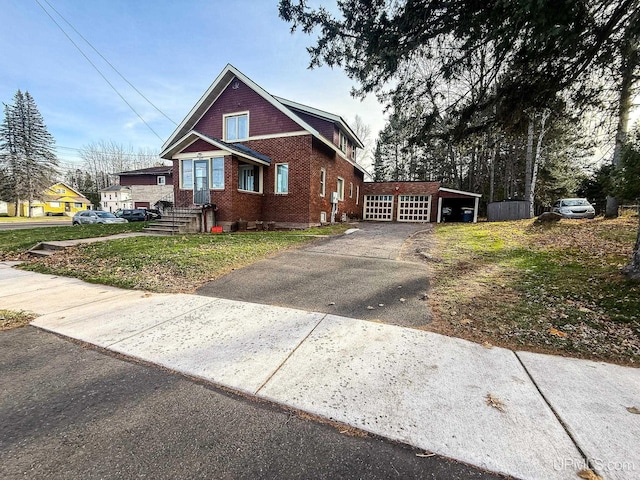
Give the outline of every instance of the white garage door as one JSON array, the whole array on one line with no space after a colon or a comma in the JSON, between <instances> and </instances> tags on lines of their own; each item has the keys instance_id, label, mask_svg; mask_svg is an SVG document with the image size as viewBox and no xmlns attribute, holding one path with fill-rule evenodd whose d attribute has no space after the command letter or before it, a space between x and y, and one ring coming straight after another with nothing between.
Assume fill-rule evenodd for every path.
<instances>
[{"instance_id":1,"label":"white garage door","mask_svg":"<svg viewBox=\"0 0 640 480\"><path fill-rule=\"evenodd\" d=\"M430 222L431 200L431 195L399 195L397 218L397 221L402 222Z\"/></svg>"},{"instance_id":2,"label":"white garage door","mask_svg":"<svg viewBox=\"0 0 640 480\"><path fill-rule=\"evenodd\" d=\"M391 221L393 218L393 207L394 199L393 195L364 195L364 205L363 216L364 220Z\"/></svg>"}]
</instances>

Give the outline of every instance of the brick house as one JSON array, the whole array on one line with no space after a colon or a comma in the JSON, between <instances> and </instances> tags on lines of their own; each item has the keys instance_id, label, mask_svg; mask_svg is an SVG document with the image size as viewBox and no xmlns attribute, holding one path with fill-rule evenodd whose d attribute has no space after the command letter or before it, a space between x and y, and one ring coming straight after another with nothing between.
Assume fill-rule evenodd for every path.
<instances>
[{"instance_id":1,"label":"brick house","mask_svg":"<svg viewBox=\"0 0 640 480\"><path fill-rule=\"evenodd\" d=\"M162 147L161 157L173 162L175 205L187 207L216 204L216 222L227 230L234 221L273 221L280 227L306 227L331 221L332 215L337 221L345 216L358 218L361 214L365 170L356 163L356 150L364 146L342 117L271 95L231 65L227 65Z\"/></svg>"},{"instance_id":2,"label":"brick house","mask_svg":"<svg viewBox=\"0 0 640 480\"><path fill-rule=\"evenodd\" d=\"M159 202L168 202L173 203L174 199L173 178L173 166L155 166L152 167L122 172L116 174L119 178L119 184L130 189L133 208L151 208Z\"/></svg>"}]
</instances>

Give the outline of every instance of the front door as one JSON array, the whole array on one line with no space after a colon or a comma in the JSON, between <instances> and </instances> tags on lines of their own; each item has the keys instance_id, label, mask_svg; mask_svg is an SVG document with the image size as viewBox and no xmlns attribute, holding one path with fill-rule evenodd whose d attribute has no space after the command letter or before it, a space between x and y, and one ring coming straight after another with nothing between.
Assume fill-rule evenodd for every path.
<instances>
[{"instance_id":1,"label":"front door","mask_svg":"<svg viewBox=\"0 0 640 480\"><path fill-rule=\"evenodd\" d=\"M209 160L194 160L194 205L202 205L210 203L209 181L208 176L208 168Z\"/></svg>"}]
</instances>

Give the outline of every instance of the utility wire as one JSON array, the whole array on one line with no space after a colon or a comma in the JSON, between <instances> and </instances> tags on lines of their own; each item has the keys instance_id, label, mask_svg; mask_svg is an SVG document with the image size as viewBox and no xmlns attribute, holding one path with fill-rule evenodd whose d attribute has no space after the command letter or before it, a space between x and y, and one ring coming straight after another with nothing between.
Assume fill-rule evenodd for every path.
<instances>
[{"instance_id":1,"label":"utility wire","mask_svg":"<svg viewBox=\"0 0 640 480\"><path fill-rule=\"evenodd\" d=\"M43 6L38 0L34 0L46 14L55 24L82 55L122 100L138 117L161 142L163 140L135 109L123 96L91 60L65 31L62 27Z\"/></svg>"},{"instance_id":2,"label":"utility wire","mask_svg":"<svg viewBox=\"0 0 640 480\"><path fill-rule=\"evenodd\" d=\"M98 55L137 93L157 111L173 124L177 126L177 123L169 117L130 82L124 75L120 73L117 68L106 59L91 43L59 12L50 4L48 0L44 0L45 3L81 38L89 45L94 52Z\"/></svg>"}]
</instances>

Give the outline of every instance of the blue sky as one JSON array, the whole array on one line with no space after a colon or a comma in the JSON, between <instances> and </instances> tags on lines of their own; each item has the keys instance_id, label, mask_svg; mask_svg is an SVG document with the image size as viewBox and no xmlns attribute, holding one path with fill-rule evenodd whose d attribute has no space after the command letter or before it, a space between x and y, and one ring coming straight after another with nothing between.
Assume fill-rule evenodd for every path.
<instances>
[{"instance_id":1,"label":"blue sky","mask_svg":"<svg viewBox=\"0 0 640 480\"><path fill-rule=\"evenodd\" d=\"M340 115L350 123L357 113L370 125L374 137L384 124L383 108L373 96L361 101L350 97L351 82L342 71L324 67L309 71L306 47L312 43L313 37L290 33L289 25L278 18L276 0L38 0L52 15L161 138L156 137L100 76L34 0L0 0L2 67L0 71L0 102L11 102L17 89L30 91L50 131L56 140L62 165L80 161L76 150L93 141L110 140L133 148L149 148L157 151L176 127L138 95L48 6L47 1L138 89L172 120L179 123L228 62L271 93Z\"/></svg>"}]
</instances>

